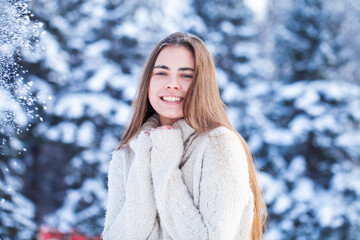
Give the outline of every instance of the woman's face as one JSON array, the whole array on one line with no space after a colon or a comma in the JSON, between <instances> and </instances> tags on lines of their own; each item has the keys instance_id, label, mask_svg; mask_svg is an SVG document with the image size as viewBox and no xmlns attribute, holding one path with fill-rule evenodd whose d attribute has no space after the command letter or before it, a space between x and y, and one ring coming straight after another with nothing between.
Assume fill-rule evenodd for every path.
<instances>
[{"instance_id":1,"label":"woman's face","mask_svg":"<svg viewBox=\"0 0 360 240\"><path fill-rule=\"evenodd\" d=\"M187 48L179 46L168 46L163 48L157 57L150 82L148 93L150 103L154 109L159 114L161 125L172 125L177 120L183 117L183 101L194 76L194 60L192 52Z\"/></svg>"}]
</instances>

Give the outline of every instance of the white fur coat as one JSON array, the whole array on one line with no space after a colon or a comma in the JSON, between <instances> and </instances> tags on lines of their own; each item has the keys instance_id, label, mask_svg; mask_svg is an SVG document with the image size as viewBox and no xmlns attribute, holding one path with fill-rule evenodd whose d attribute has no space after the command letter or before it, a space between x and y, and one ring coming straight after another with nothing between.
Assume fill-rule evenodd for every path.
<instances>
[{"instance_id":1,"label":"white fur coat","mask_svg":"<svg viewBox=\"0 0 360 240\"><path fill-rule=\"evenodd\" d=\"M128 239L132 240L151 239L182 239L186 240L217 239L225 240L240 239L249 239L253 216L253 195L250 188L248 168L245 152L238 136L223 126L206 133L198 134L182 119L176 122L172 130L165 129L155 130L148 136L145 132L159 126L159 120L157 115L153 115L143 126L139 135L130 142L128 146L114 153L110 166L108 177L108 195L107 210L103 235L104 240Z\"/></svg>"}]
</instances>

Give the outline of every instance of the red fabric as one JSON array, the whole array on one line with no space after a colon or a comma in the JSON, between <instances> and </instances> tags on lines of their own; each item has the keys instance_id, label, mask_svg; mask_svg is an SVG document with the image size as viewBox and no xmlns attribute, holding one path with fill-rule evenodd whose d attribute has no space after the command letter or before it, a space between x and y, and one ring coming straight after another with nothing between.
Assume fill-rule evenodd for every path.
<instances>
[{"instance_id":1,"label":"red fabric","mask_svg":"<svg viewBox=\"0 0 360 240\"><path fill-rule=\"evenodd\" d=\"M78 232L75 230L69 233L64 234L57 229L45 226L40 226L39 229L37 236L37 240L101 240L103 239L99 236L98 236L91 238Z\"/></svg>"}]
</instances>

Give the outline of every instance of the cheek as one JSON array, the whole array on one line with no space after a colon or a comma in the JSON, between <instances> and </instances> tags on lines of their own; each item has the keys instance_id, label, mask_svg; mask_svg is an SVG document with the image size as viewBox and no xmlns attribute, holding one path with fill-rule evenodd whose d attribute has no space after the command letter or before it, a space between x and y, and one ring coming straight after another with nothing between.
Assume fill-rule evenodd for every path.
<instances>
[{"instance_id":1,"label":"cheek","mask_svg":"<svg viewBox=\"0 0 360 240\"><path fill-rule=\"evenodd\" d=\"M155 90L154 82L151 78L148 89L148 94L149 96L153 95Z\"/></svg>"},{"instance_id":2,"label":"cheek","mask_svg":"<svg viewBox=\"0 0 360 240\"><path fill-rule=\"evenodd\" d=\"M156 81L153 81L151 78L150 83L148 89L148 97L151 104L152 104L152 100L153 102L157 97L158 90L157 87Z\"/></svg>"},{"instance_id":3,"label":"cheek","mask_svg":"<svg viewBox=\"0 0 360 240\"><path fill-rule=\"evenodd\" d=\"M183 85L183 87L186 93L188 91L191 84L191 82L185 82L187 83Z\"/></svg>"}]
</instances>

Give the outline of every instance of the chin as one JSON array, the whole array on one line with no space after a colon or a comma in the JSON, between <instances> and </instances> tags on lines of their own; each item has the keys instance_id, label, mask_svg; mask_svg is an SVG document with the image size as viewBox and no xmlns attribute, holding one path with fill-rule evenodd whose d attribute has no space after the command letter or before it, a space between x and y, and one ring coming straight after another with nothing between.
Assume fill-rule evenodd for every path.
<instances>
[{"instance_id":1,"label":"chin","mask_svg":"<svg viewBox=\"0 0 360 240\"><path fill-rule=\"evenodd\" d=\"M160 114L162 113L159 114L162 119L166 121L169 121L174 122L178 120L179 119L183 118L183 115L181 114Z\"/></svg>"},{"instance_id":2,"label":"chin","mask_svg":"<svg viewBox=\"0 0 360 240\"><path fill-rule=\"evenodd\" d=\"M174 115L176 114L170 115L171 114L167 115L163 115L164 118L173 119L171 120L176 120L181 118L184 116L182 114L178 114Z\"/></svg>"}]
</instances>

